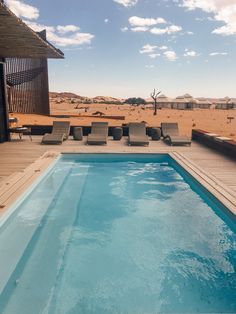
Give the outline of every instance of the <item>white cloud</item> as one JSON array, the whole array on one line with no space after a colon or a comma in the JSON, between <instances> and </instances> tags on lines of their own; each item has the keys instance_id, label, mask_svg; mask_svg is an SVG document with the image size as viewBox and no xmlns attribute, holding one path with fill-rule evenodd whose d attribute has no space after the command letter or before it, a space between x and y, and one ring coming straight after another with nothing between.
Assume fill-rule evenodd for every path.
<instances>
[{"instance_id":1,"label":"white cloud","mask_svg":"<svg viewBox=\"0 0 236 314\"><path fill-rule=\"evenodd\" d=\"M122 27L121 30L123 32L127 32L128 31L128 27Z\"/></svg>"},{"instance_id":2,"label":"white cloud","mask_svg":"<svg viewBox=\"0 0 236 314\"><path fill-rule=\"evenodd\" d=\"M122 26L120 30L124 33L128 31L129 30L127 26L124 26L123 28Z\"/></svg>"},{"instance_id":3,"label":"white cloud","mask_svg":"<svg viewBox=\"0 0 236 314\"><path fill-rule=\"evenodd\" d=\"M200 55L195 51L186 49L185 49L185 51L184 56L187 57L196 57Z\"/></svg>"},{"instance_id":4,"label":"white cloud","mask_svg":"<svg viewBox=\"0 0 236 314\"><path fill-rule=\"evenodd\" d=\"M214 0L183 0L181 6L185 7L189 10L194 10L198 8L199 8L207 12L212 12L215 8L214 4Z\"/></svg>"},{"instance_id":5,"label":"white cloud","mask_svg":"<svg viewBox=\"0 0 236 314\"><path fill-rule=\"evenodd\" d=\"M71 34L66 36L61 36L61 35L60 31L62 26L51 26L43 25L35 22L27 21L23 21L27 24L35 31L41 31L46 28L47 34L47 39L57 46L65 47L68 46L75 46L85 44L90 44L92 39L94 38L94 35L90 34L91 33L74 32ZM68 26L63 26L63 27L66 31L67 27ZM72 25L68 25L70 27L68 27L70 30L71 26Z\"/></svg>"},{"instance_id":6,"label":"white cloud","mask_svg":"<svg viewBox=\"0 0 236 314\"><path fill-rule=\"evenodd\" d=\"M135 16L133 16L129 18L129 23L134 27L146 27L153 26L159 24L165 24L166 22L163 18L157 17L159 18L143 18Z\"/></svg>"},{"instance_id":7,"label":"white cloud","mask_svg":"<svg viewBox=\"0 0 236 314\"><path fill-rule=\"evenodd\" d=\"M154 54L149 54L149 57L153 59L157 58L157 57L161 55L157 53L152 53Z\"/></svg>"},{"instance_id":8,"label":"white cloud","mask_svg":"<svg viewBox=\"0 0 236 314\"><path fill-rule=\"evenodd\" d=\"M133 6L137 4L138 0L113 0L113 1L126 7L128 7Z\"/></svg>"},{"instance_id":9,"label":"white cloud","mask_svg":"<svg viewBox=\"0 0 236 314\"><path fill-rule=\"evenodd\" d=\"M167 34L171 34L179 32L183 29L182 28L181 26L174 25L170 25L172 26L169 26L165 28L158 28L156 27L151 29L150 32L151 33L157 35Z\"/></svg>"},{"instance_id":10,"label":"white cloud","mask_svg":"<svg viewBox=\"0 0 236 314\"><path fill-rule=\"evenodd\" d=\"M53 26L43 25L37 22L31 20L37 20L39 17L39 10L35 7L26 4L22 1L14 0L6 0L6 3L9 7L17 16L21 18L25 18L24 22L35 31L38 32L46 29L47 33L47 39L57 46L65 47L68 46L75 46L85 44L90 44L92 39L94 38L94 35L89 33L84 33L80 32L80 28L75 25L66 25L62 26L62 25Z\"/></svg>"},{"instance_id":11,"label":"white cloud","mask_svg":"<svg viewBox=\"0 0 236 314\"><path fill-rule=\"evenodd\" d=\"M140 26L138 27L133 27L132 26L131 31L136 32L145 32L149 30L149 28L145 26Z\"/></svg>"},{"instance_id":12,"label":"white cloud","mask_svg":"<svg viewBox=\"0 0 236 314\"><path fill-rule=\"evenodd\" d=\"M57 29L53 26L49 26L45 25L35 22L24 20L23 20L28 26L34 30L34 31L39 32L45 29L47 31L47 35L48 34L52 32L55 32L56 30Z\"/></svg>"},{"instance_id":13,"label":"white cloud","mask_svg":"<svg viewBox=\"0 0 236 314\"><path fill-rule=\"evenodd\" d=\"M164 19L160 17L156 18L143 18L135 16L133 16L129 18L129 22L131 26L131 31L136 32L146 32L148 31L153 34L158 35L169 34L173 34L181 31L183 27L172 24L163 28L157 27L158 24L167 24L167 23Z\"/></svg>"},{"instance_id":14,"label":"white cloud","mask_svg":"<svg viewBox=\"0 0 236 314\"><path fill-rule=\"evenodd\" d=\"M146 44L146 46L145 44L139 52L142 54L147 53L149 54L154 52L157 48L157 46L148 44Z\"/></svg>"},{"instance_id":15,"label":"white cloud","mask_svg":"<svg viewBox=\"0 0 236 314\"><path fill-rule=\"evenodd\" d=\"M232 35L236 34L236 4L235 0L183 0L181 5L189 10L201 9L206 12L215 14L214 15L214 20L221 21L225 23L226 24L222 26L217 28L212 31L213 34L225 35Z\"/></svg>"},{"instance_id":16,"label":"white cloud","mask_svg":"<svg viewBox=\"0 0 236 314\"><path fill-rule=\"evenodd\" d=\"M210 56L215 56L222 55L220 56L227 55L229 54L227 52L213 52L208 55Z\"/></svg>"},{"instance_id":17,"label":"white cloud","mask_svg":"<svg viewBox=\"0 0 236 314\"><path fill-rule=\"evenodd\" d=\"M61 34L64 34L70 32L75 32L80 30L81 29L77 26L73 25L67 25L63 26L59 25L56 27L57 31Z\"/></svg>"},{"instance_id":18,"label":"white cloud","mask_svg":"<svg viewBox=\"0 0 236 314\"><path fill-rule=\"evenodd\" d=\"M26 4L22 1L14 0L6 0L6 3L7 5L10 9L16 15L21 18L28 18L26 19L34 20L38 18L39 16L39 11L37 8L30 5Z\"/></svg>"},{"instance_id":19,"label":"white cloud","mask_svg":"<svg viewBox=\"0 0 236 314\"><path fill-rule=\"evenodd\" d=\"M73 46L85 44L90 44L92 39L94 38L94 35L87 33L78 33L80 32L73 34L72 36L64 37L59 36L55 33L48 33L48 37L49 41L53 42L55 45L63 47L68 46L68 45Z\"/></svg>"},{"instance_id":20,"label":"white cloud","mask_svg":"<svg viewBox=\"0 0 236 314\"><path fill-rule=\"evenodd\" d=\"M162 50L167 50L169 48L166 46L160 46L159 49Z\"/></svg>"},{"instance_id":21,"label":"white cloud","mask_svg":"<svg viewBox=\"0 0 236 314\"><path fill-rule=\"evenodd\" d=\"M193 35L195 34L191 31L188 31L187 34L189 35Z\"/></svg>"},{"instance_id":22,"label":"white cloud","mask_svg":"<svg viewBox=\"0 0 236 314\"><path fill-rule=\"evenodd\" d=\"M166 51L163 53L167 60L171 61L175 61L177 60L177 56L175 52L176 51L169 50L167 51Z\"/></svg>"},{"instance_id":23,"label":"white cloud","mask_svg":"<svg viewBox=\"0 0 236 314\"><path fill-rule=\"evenodd\" d=\"M109 19L107 18L103 20L105 21L103 22L108 23L109 21Z\"/></svg>"},{"instance_id":24,"label":"white cloud","mask_svg":"<svg viewBox=\"0 0 236 314\"><path fill-rule=\"evenodd\" d=\"M163 28L155 28L157 27L153 28L150 30L150 33L157 35L161 35L167 33L167 28L161 29Z\"/></svg>"}]
</instances>

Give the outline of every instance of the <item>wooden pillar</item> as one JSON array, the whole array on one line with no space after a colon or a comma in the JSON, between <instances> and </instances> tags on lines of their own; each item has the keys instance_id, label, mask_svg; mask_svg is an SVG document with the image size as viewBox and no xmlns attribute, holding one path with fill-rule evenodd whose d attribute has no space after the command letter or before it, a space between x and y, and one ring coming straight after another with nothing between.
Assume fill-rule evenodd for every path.
<instances>
[{"instance_id":1,"label":"wooden pillar","mask_svg":"<svg viewBox=\"0 0 236 314\"><path fill-rule=\"evenodd\" d=\"M0 142L3 142L9 140L8 125L8 109L7 102L6 83L5 74L4 59L1 59L0 57Z\"/></svg>"}]
</instances>

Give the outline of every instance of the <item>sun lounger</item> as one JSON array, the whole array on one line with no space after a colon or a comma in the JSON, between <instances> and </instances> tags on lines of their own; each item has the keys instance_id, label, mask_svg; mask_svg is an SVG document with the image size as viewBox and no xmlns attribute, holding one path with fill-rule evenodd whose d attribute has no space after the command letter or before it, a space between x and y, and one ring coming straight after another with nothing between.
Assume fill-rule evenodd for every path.
<instances>
[{"instance_id":1,"label":"sun lounger","mask_svg":"<svg viewBox=\"0 0 236 314\"><path fill-rule=\"evenodd\" d=\"M149 145L149 140L147 135L146 134L146 128L145 123L130 123L129 126L129 131L128 144L130 145L141 146L145 146Z\"/></svg>"},{"instance_id":2,"label":"sun lounger","mask_svg":"<svg viewBox=\"0 0 236 314\"><path fill-rule=\"evenodd\" d=\"M108 123L106 122L92 122L91 131L92 132L88 135L87 144L92 145L103 145L107 144L108 132Z\"/></svg>"},{"instance_id":3,"label":"sun lounger","mask_svg":"<svg viewBox=\"0 0 236 314\"><path fill-rule=\"evenodd\" d=\"M164 140L165 141L169 143L171 145L191 145L191 139L185 136L182 136L179 134L178 123L161 123L162 133Z\"/></svg>"},{"instance_id":4,"label":"sun lounger","mask_svg":"<svg viewBox=\"0 0 236 314\"><path fill-rule=\"evenodd\" d=\"M70 131L70 122L68 121L53 121L53 125L52 132L51 134L45 134L42 139L42 144L62 144L62 142L68 138Z\"/></svg>"}]
</instances>

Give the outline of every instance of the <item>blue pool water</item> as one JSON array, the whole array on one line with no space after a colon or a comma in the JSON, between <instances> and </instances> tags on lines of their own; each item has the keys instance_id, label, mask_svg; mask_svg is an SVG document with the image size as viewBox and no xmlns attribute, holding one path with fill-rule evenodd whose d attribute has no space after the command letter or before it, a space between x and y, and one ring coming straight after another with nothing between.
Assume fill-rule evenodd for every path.
<instances>
[{"instance_id":1,"label":"blue pool water","mask_svg":"<svg viewBox=\"0 0 236 314\"><path fill-rule=\"evenodd\" d=\"M225 209L167 155L65 155L18 206L12 215L3 225L0 230L0 313L12 314L17 313L27 314L44 313L92 313L96 314L121 313L236 313L236 228L235 220L227 215Z\"/></svg>"}]
</instances>

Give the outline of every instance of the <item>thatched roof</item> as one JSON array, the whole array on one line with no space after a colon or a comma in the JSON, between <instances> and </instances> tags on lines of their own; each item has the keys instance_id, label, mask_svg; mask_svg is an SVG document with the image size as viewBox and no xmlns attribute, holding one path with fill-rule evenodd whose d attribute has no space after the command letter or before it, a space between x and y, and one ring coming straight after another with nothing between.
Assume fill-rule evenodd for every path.
<instances>
[{"instance_id":1,"label":"thatched roof","mask_svg":"<svg viewBox=\"0 0 236 314\"><path fill-rule=\"evenodd\" d=\"M157 102L162 103L171 103L172 101L172 99L168 97L163 94L157 97Z\"/></svg>"},{"instance_id":2,"label":"thatched roof","mask_svg":"<svg viewBox=\"0 0 236 314\"><path fill-rule=\"evenodd\" d=\"M202 98L197 98L198 105L199 104L205 105L204 104L208 105L212 105L212 101L211 103L208 99L201 97Z\"/></svg>"},{"instance_id":3,"label":"thatched roof","mask_svg":"<svg viewBox=\"0 0 236 314\"><path fill-rule=\"evenodd\" d=\"M14 14L0 1L0 57L7 57L34 58L38 58L42 57L47 58L63 58L64 56L62 52L44 40L29 27L20 19Z\"/></svg>"},{"instance_id":4,"label":"thatched roof","mask_svg":"<svg viewBox=\"0 0 236 314\"><path fill-rule=\"evenodd\" d=\"M187 94L184 95L176 97L176 100L175 98L174 102L179 103L197 103L197 100L192 97L191 95Z\"/></svg>"},{"instance_id":5,"label":"thatched roof","mask_svg":"<svg viewBox=\"0 0 236 314\"><path fill-rule=\"evenodd\" d=\"M226 96L226 97L218 99L214 102L217 104L233 104L234 102L232 99Z\"/></svg>"}]
</instances>

